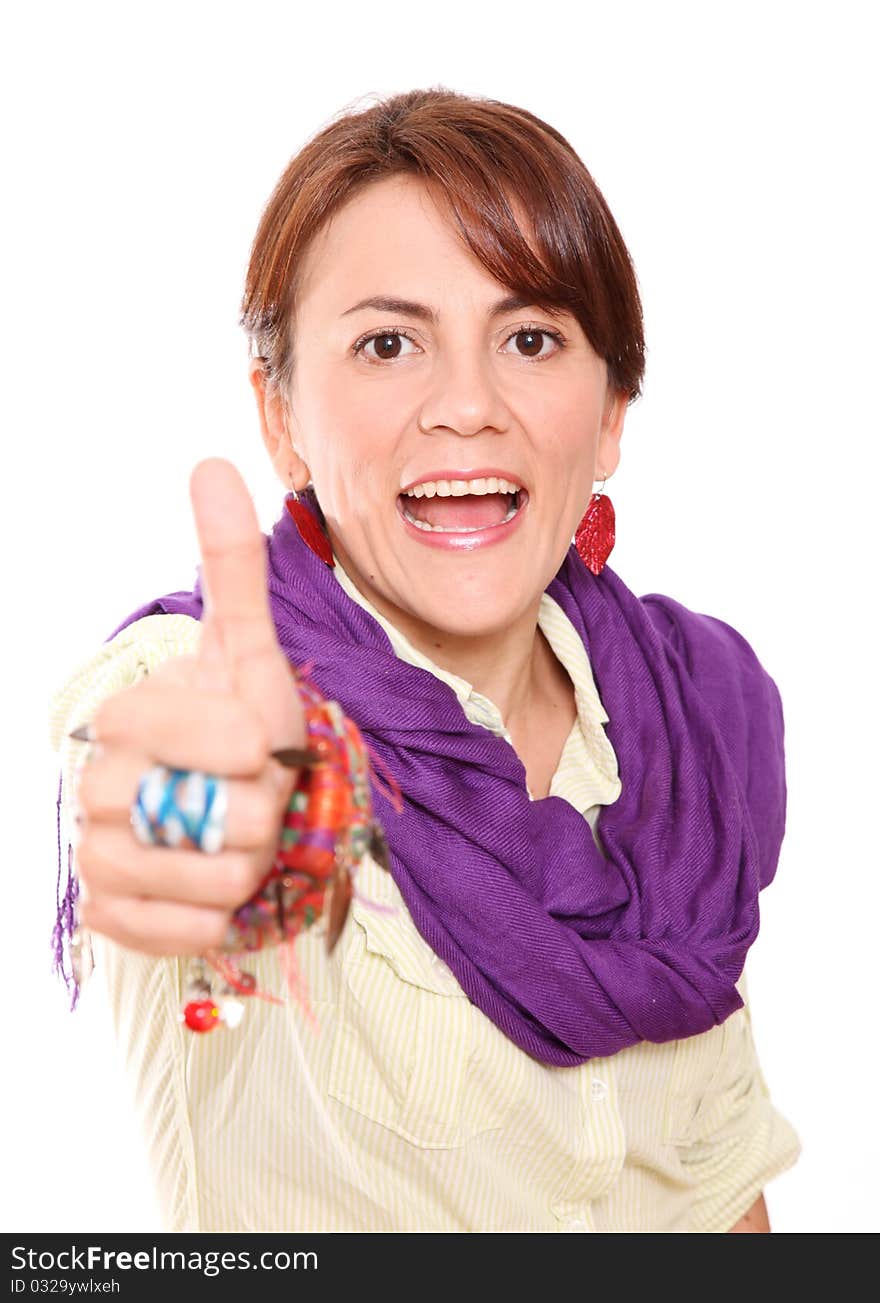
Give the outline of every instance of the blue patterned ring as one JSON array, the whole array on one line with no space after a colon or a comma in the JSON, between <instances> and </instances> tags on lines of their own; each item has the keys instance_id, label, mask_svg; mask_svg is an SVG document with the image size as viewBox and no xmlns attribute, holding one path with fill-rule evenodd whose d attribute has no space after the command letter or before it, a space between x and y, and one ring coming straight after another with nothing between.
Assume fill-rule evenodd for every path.
<instances>
[{"instance_id":1,"label":"blue patterned ring","mask_svg":"<svg viewBox=\"0 0 880 1303\"><path fill-rule=\"evenodd\" d=\"M228 781L223 777L202 772L171 768L158 764L146 772L140 780L136 797L130 809L132 827L135 836L143 844L201 850L214 855L223 849L228 803Z\"/></svg>"}]
</instances>

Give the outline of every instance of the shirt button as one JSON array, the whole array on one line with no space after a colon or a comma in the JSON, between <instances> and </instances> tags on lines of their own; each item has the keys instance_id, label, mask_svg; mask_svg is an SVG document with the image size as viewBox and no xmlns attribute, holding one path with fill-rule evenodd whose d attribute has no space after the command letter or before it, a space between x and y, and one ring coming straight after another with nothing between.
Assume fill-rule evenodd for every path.
<instances>
[{"instance_id":1,"label":"shirt button","mask_svg":"<svg viewBox=\"0 0 880 1303\"><path fill-rule=\"evenodd\" d=\"M591 1081L591 1094L594 1101L601 1101L605 1099L608 1091L607 1084L602 1080L594 1077Z\"/></svg>"}]
</instances>

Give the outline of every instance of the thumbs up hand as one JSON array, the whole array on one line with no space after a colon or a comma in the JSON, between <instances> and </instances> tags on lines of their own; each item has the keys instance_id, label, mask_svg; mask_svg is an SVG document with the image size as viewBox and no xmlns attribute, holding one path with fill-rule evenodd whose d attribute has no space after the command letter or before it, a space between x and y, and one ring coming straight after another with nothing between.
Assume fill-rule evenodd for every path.
<instances>
[{"instance_id":1,"label":"thumbs up hand","mask_svg":"<svg viewBox=\"0 0 880 1303\"><path fill-rule=\"evenodd\" d=\"M292 679L290 665L277 639L269 602L265 539L259 527L251 496L233 464L217 457L198 463L191 476L190 490L202 561L202 586L205 599L196 680L202 688L231 693L251 707L265 726L268 751L305 744L304 715Z\"/></svg>"},{"instance_id":2,"label":"thumbs up hand","mask_svg":"<svg viewBox=\"0 0 880 1303\"><path fill-rule=\"evenodd\" d=\"M80 819L76 861L81 886L79 912L82 925L132 948L155 954L199 954L224 943L233 912L255 893L274 861L285 810L300 773L271 758L274 750L306 747L305 716L289 663L277 639L269 602L265 543L247 487L235 466L222 458L208 458L193 468L190 491L202 561L203 613L197 654L170 658L145 679L103 699L91 723L96 743L90 763L81 768L76 795ZM156 763L225 776L230 786L224 847L216 854L174 847L145 846L135 838L128 815L142 775Z\"/></svg>"}]
</instances>

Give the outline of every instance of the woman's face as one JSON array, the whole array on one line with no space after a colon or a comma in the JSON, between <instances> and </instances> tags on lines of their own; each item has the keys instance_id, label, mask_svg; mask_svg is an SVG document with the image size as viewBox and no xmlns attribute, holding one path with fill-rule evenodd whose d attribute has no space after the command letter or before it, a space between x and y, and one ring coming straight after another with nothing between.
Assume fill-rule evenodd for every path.
<instances>
[{"instance_id":1,"label":"woman's face","mask_svg":"<svg viewBox=\"0 0 880 1303\"><path fill-rule=\"evenodd\" d=\"M303 268L293 344L294 372L287 398L287 435L276 422L272 457L285 484L313 482L335 551L358 588L391 621L430 648L444 640L492 637L521 619L534 620L541 595L565 556L596 479L616 468L626 397L606 393L606 364L595 353L573 315L551 315L533 305L496 308L510 293L465 248L423 181L395 176L369 186L339 211L314 239ZM527 490L511 523L499 526L512 502L496 493L444 496L442 487L419 498L401 497L401 491L424 481L488 479L509 478ZM445 529L422 529L405 519L406 510ZM363 302L382 298L422 305L424 310Z\"/></svg>"}]
</instances>

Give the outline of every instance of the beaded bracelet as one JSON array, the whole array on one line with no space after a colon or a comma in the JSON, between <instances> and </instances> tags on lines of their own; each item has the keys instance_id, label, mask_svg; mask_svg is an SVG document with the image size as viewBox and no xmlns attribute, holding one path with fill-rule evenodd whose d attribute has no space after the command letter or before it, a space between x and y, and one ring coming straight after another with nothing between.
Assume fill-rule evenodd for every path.
<instances>
[{"instance_id":1,"label":"beaded bracelet","mask_svg":"<svg viewBox=\"0 0 880 1303\"><path fill-rule=\"evenodd\" d=\"M310 666L292 671L305 714L309 758L289 799L273 864L254 895L234 912L224 945L190 961L180 1019L192 1031L207 1032L221 1022L230 1027L238 1026L245 1008L237 997L255 996L280 1005L284 1001L258 988L254 974L241 969L230 955L257 952L277 944L289 990L312 1022L314 1018L296 962L294 942L299 933L324 919L327 954L333 951L344 926L352 897L354 876L368 851L384 870L389 870L389 854L382 827L373 817L369 778L371 771L378 784L376 766L384 767L366 745L356 725L333 700L327 700L308 679ZM399 784L388 774L391 800L398 812L403 808ZM216 998L208 964L221 978L220 998Z\"/></svg>"}]
</instances>

